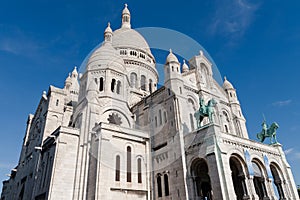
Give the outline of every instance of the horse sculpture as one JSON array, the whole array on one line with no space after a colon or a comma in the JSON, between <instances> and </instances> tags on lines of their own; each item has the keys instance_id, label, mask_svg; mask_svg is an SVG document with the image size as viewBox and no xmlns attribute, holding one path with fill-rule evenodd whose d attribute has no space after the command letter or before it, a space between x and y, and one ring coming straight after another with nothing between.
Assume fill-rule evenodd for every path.
<instances>
[{"instance_id":1,"label":"horse sculpture","mask_svg":"<svg viewBox=\"0 0 300 200\"><path fill-rule=\"evenodd\" d=\"M276 122L272 123L270 127L268 129L268 126L265 121L264 121L262 125L262 130L261 132L257 134L257 138L261 141L259 142L264 142L265 138L270 137L270 144L274 144L278 143L277 140L276 135L276 131L279 127L279 126Z\"/></svg>"},{"instance_id":2,"label":"horse sculpture","mask_svg":"<svg viewBox=\"0 0 300 200\"><path fill-rule=\"evenodd\" d=\"M214 113L214 107L217 103L213 98L210 100L209 100L207 105L205 105L204 100L205 99L201 98L199 100L200 107L198 111L194 114L195 119L196 117L197 123L197 127L200 128L201 128L201 123L205 117L208 117L210 123L213 123L213 117L212 117Z\"/></svg>"}]
</instances>

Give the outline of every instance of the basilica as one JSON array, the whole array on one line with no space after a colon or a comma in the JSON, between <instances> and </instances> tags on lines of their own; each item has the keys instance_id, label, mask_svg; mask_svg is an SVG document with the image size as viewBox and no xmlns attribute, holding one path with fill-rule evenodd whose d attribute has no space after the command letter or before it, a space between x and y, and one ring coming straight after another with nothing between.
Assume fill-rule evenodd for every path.
<instances>
[{"instance_id":1,"label":"basilica","mask_svg":"<svg viewBox=\"0 0 300 200\"><path fill-rule=\"evenodd\" d=\"M212 62L203 51L186 61L179 61L176 55L171 50L165 60L163 77L164 85L158 86L159 75L156 66L156 61L147 42L142 35L131 27L131 14L126 4L121 16L121 27L113 32L109 23L104 32L104 42L88 57L83 73L79 73L76 68L67 77L63 88L50 86L48 91L43 93L35 113L28 116L27 125L19 160L15 168L11 170L9 179L4 181L1 200L94 200L98 199L109 200L182 200L299 200L296 187L290 166L287 161L281 145L276 142L265 144L249 139L245 120L236 90L226 77L222 86L213 78Z\"/></svg>"}]
</instances>

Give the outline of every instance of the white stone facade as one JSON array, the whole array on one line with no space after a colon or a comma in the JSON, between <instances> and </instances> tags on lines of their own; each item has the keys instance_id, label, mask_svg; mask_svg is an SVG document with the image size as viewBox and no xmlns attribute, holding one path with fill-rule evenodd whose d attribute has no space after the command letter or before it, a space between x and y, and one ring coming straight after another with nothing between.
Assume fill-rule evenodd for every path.
<instances>
[{"instance_id":1,"label":"white stone facade","mask_svg":"<svg viewBox=\"0 0 300 200\"><path fill-rule=\"evenodd\" d=\"M3 182L1 200L29 199L27 200L61 199L65 200L124 199L142 199L146 200L155 199L167 200L182 199L234 200L249 199L253 200L280 199L299 200L291 170L280 144L266 145L249 139L244 116L234 87L226 78L222 87L213 79L212 64L202 51L185 63L181 65L175 55L170 51L164 67L164 86L157 89L158 77L155 60L146 41L139 33L132 29L130 21L131 15L126 5L122 13L122 25L120 29L112 31L109 24L104 33L104 43L89 57L84 73L79 77L76 67L68 77L62 89L50 86L48 93L43 94L38 107L34 115L29 115L21 154L18 165L13 169L9 180ZM200 97L206 102L213 98L218 104L214 107L213 124L206 117L199 128L194 115L199 109Z\"/></svg>"}]
</instances>

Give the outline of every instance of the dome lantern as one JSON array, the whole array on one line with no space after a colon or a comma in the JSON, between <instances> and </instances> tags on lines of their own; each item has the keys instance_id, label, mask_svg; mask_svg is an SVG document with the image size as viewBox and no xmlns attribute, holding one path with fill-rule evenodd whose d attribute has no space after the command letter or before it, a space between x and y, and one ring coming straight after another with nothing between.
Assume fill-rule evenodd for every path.
<instances>
[{"instance_id":1,"label":"dome lantern","mask_svg":"<svg viewBox=\"0 0 300 200\"><path fill-rule=\"evenodd\" d=\"M129 5L125 4L125 7L122 12L122 28L131 28L130 19L130 12L128 8L128 6Z\"/></svg>"},{"instance_id":2,"label":"dome lantern","mask_svg":"<svg viewBox=\"0 0 300 200\"><path fill-rule=\"evenodd\" d=\"M105 28L104 35L104 41L106 42L110 42L111 44L112 40L112 37L113 33L111 28L110 25L109 21L106 30Z\"/></svg>"}]
</instances>

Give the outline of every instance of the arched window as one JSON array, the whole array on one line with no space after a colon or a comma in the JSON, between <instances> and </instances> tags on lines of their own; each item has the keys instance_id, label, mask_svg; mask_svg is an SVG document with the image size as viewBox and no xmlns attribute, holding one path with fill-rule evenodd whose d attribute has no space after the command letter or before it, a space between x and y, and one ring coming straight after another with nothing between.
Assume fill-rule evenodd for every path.
<instances>
[{"instance_id":1,"label":"arched window","mask_svg":"<svg viewBox=\"0 0 300 200\"><path fill-rule=\"evenodd\" d=\"M121 81L118 80L117 83L117 92L116 90L117 94L120 94L121 88Z\"/></svg>"},{"instance_id":2,"label":"arched window","mask_svg":"<svg viewBox=\"0 0 300 200\"><path fill-rule=\"evenodd\" d=\"M134 87L137 88L137 74L133 72L130 74L130 84L133 89Z\"/></svg>"},{"instance_id":3,"label":"arched window","mask_svg":"<svg viewBox=\"0 0 300 200\"><path fill-rule=\"evenodd\" d=\"M265 183L265 179L263 175L262 171L258 164L256 162L252 162L253 172L254 170L254 174L253 183L254 181L255 190L258 196L259 196L259 200L262 200L266 198L267 196L266 188Z\"/></svg>"},{"instance_id":4,"label":"arched window","mask_svg":"<svg viewBox=\"0 0 300 200\"><path fill-rule=\"evenodd\" d=\"M208 167L205 160L203 159L197 158L192 162L191 169L191 173L194 178L193 180L195 191L195 196L200 197L203 199L212 200L212 189L211 184L210 177L208 173Z\"/></svg>"},{"instance_id":5,"label":"arched window","mask_svg":"<svg viewBox=\"0 0 300 200\"><path fill-rule=\"evenodd\" d=\"M276 194L279 199L285 199L284 190L283 192L282 184L282 180L281 180L278 168L273 162L270 166L271 171L273 178L273 184L275 191Z\"/></svg>"},{"instance_id":6,"label":"arched window","mask_svg":"<svg viewBox=\"0 0 300 200\"><path fill-rule=\"evenodd\" d=\"M131 182L131 147L128 146L127 149L127 182Z\"/></svg>"},{"instance_id":7,"label":"arched window","mask_svg":"<svg viewBox=\"0 0 300 200\"><path fill-rule=\"evenodd\" d=\"M174 66L170 67L172 68L172 71L174 71Z\"/></svg>"},{"instance_id":8,"label":"arched window","mask_svg":"<svg viewBox=\"0 0 300 200\"><path fill-rule=\"evenodd\" d=\"M114 92L115 91L115 87L116 81L115 79L112 79L111 86L111 91Z\"/></svg>"},{"instance_id":9,"label":"arched window","mask_svg":"<svg viewBox=\"0 0 300 200\"><path fill-rule=\"evenodd\" d=\"M165 192L165 196L169 196L169 186L168 175L166 174L164 174L164 182Z\"/></svg>"},{"instance_id":10,"label":"arched window","mask_svg":"<svg viewBox=\"0 0 300 200\"><path fill-rule=\"evenodd\" d=\"M102 76L100 79L99 91L103 91L104 89L104 80Z\"/></svg>"},{"instance_id":11,"label":"arched window","mask_svg":"<svg viewBox=\"0 0 300 200\"><path fill-rule=\"evenodd\" d=\"M138 183L142 183L142 179L141 166L141 158L138 158L137 162L138 176Z\"/></svg>"},{"instance_id":12,"label":"arched window","mask_svg":"<svg viewBox=\"0 0 300 200\"><path fill-rule=\"evenodd\" d=\"M116 166L115 177L115 181L120 181L120 157L118 154L116 157Z\"/></svg>"},{"instance_id":13,"label":"arched window","mask_svg":"<svg viewBox=\"0 0 300 200\"><path fill-rule=\"evenodd\" d=\"M190 118L191 128L192 132L194 129L194 125L193 114L190 113Z\"/></svg>"},{"instance_id":14,"label":"arched window","mask_svg":"<svg viewBox=\"0 0 300 200\"><path fill-rule=\"evenodd\" d=\"M162 186L161 181L161 177L160 173L157 177L157 183L158 197L162 197Z\"/></svg>"},{"instance_id":15,"label":"arched window","mask_svg":"<svg viewBox=\"0 0 300 200\"><path fill-rule=\"evenodd\" d=\"M244 197L249 197L248 194L245 181L245 176L242 165L238 158L236 156L232 156L230 159L230 168L232 173L231 173L234 189L237 199L238 200L243 199L247 199Z\"/></svg>"},{"instance_id":16,"label":"arched window","mask_svg":"<svg viewBox=\"0 0 300 200\"><path fill-rule=\"evenodd\" d=\"M146 78L143 74L141 77L141 89L145 91L146 91Z\"/></svg>"}]
</instances>

